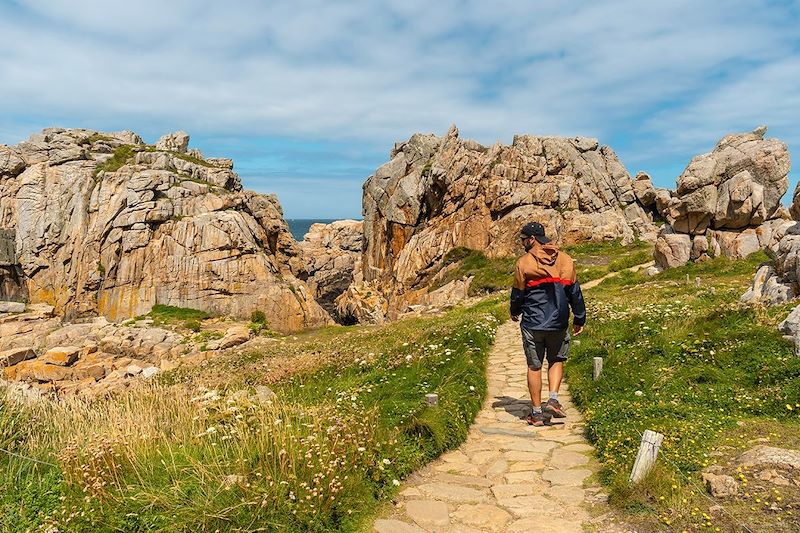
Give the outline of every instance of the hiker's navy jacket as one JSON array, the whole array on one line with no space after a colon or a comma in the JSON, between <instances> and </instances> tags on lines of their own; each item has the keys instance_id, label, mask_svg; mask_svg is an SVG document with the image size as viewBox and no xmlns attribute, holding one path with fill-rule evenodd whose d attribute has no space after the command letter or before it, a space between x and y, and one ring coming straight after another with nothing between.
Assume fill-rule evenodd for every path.
<instances>
[{"instance_id":1,"label":"hiker's navy jacket","mask_svg":"<svg viewBox=\"0 0 800 533\"><path fill-rule=\"evenodd\" d=\"M522 315L521 326L529 330L540 331L557 331L567 329L569 324L570 307L574 315L574 325L583 326L586 320L586 312L584 300L576 275L574 263L571 257L551 244L534 247L517 261L513 288L511 292L510 311L512 316Z\"/></svg>"}]
</instances>

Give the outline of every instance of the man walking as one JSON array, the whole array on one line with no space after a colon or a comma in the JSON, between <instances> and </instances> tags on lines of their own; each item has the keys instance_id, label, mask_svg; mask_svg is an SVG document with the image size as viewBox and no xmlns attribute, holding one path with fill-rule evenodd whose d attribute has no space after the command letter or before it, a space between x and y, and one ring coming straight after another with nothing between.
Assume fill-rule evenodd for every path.
<instances>
[{"instance_id":1,"label":"man walking","mask_svg":"<svg viewBox=\"0 0 800 533\"><path fill-rule=\"evenodd\" d=\"M585 305L572 258L557 248L545 235L544 227L540 223L532 222L522 226L520 238L527 253L517 260L513 287L511 293L510 309L512 321L521 321L522 342L528 366L527 381L533 407L532 412L527 418L528 425L544 426L546 417L562 418L566 416L558 399L558 393L563 374L563 364L567 357L570 339L568 331L570 307L574 315L573 334L578 335L583 329L586 319ZM541 369L546 356L548 363L549 400L541 406L542 380Z\"/></svg>"}]
</instances>

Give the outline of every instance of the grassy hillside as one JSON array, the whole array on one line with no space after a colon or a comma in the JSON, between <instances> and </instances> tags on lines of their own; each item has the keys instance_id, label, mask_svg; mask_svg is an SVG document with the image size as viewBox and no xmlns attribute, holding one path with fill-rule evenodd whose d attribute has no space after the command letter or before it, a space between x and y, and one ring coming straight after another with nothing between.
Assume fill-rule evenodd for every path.
<instances>
[{"instance_id":1,"label":"grassy hillside","mask_svg":"<svg viewBox=\"0 0 800 533\"><path fill-rule=\"evenodd\" d=\"M800 359L793 355L793 347L782 339L775 326L787 315L793 304L767 309L738 304L757 267L767 257L759 253L744 261L734 262L722 259L667 271L653 278L627 272L608 280L586 294L590 314L587 331L575 349L567 369L574 399L585 411L588 432L603 463L603 479L612 486L612 501L648 530L699 530L736 531L743 522L756 531L798 531L800 522L795 514L800 506L800 491L795 486L776 488L753 479L747 471L732 471L744 483L741 497L726 501L710 502L704 494L698 471L711 464L724 464L743 450L759 443L800 444ZM649 428L665 434L659 469L639 487L631 488L626 481L639 445L640 433ZM592 357L604 357L604 369L600 381L591 381Z\"/></svg>"},{"instance_id":2,"label":"grassy hillside","mask_svg":"<svg viewBox=\"0 0 800 533\"><path fill-rule=\"evenodd\" d=\"M167 374L158 385L138 387L126 395L97 401L21 406L10 401L0 402L0 447L10 453L0 453L0 530L17 532L53 525L62 531L357 531L379 504L391 496L402 478L438 454L461 443L485 393L485 363L497 324L505 317L505 303L495 298L468 309L456 309L441 317L409 320L381 327L335 327L265 342L260 350L213 360L203 367ZM423 397L430 392L439 393L439 407L427 407ZM269 383L276 396L259 387Z\"/></svg>"}]
</instances>

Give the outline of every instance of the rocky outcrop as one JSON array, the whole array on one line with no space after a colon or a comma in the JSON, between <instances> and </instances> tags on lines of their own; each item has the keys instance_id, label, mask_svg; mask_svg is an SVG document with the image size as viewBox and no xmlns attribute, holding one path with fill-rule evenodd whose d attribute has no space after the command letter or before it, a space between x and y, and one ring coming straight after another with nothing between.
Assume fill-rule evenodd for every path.
<instances>
[{"instance_id":1,"label":"rocky outcrop","mask_svg":"<svg viewBox=\"0 0 800 533\"><path fill-rule=\"evenodd\" d=\"M304 238L299 244L308 274L307 284L316 301L333 317L342 323L346 317L340 317L335 301L354 281L360 280L360 267L363 242L363 222L353 220L341 220L328 224L313 224Z\"/></svg>"},{"instance_id":2,"label":"rocky outcrop","mask_svg":"<svg viewBox=\"0 0 800 533\"><path fill-rule=\"evenodd\" d=\"M276 197L242 190L240 179L232 170L230 160L204 159L197 150L188 150L189 136L181 132L162 137L155 146L146 145L139 136L131 132L101 133L86 130L49 128L14 147L0 146L0 229L15 230L15 254L30 301L52 304L58 313L67 317L103 315L114 321L148 312L155 303L193 308L231 316L247 316L256 309L266 313L272 330L291 331L330 322L328 315L314 300L303 279L307 276L299 248L289 232Z\"/></svg>"},{"instance_id":3,"label":"rocky outcrop","mask_svg":"<svg viewBox=\"0 0 800 533\"><path fill-rule=\"evenodd\" d=\"M610 147L600 145L596 139L548 137L517 135L510 146L497 145L484 147L474 141L461 139L453 126L445 136L415 134L408 141L395 145L388 162L379 168L364 184L363 207L365 248L362 269L365 282L378 281L390 302L390 311L413 303L402 296L422 284L438 267L447 251L460 246L481 250L490 256L508 256L519 252L518 232L523 223L535 220L545 225L549 233L561 243L617 239L630 242L637 236L654 239L656 230L652 222L658 195L647 175L641 174L633 180Z\"/></svg>"},{"instance_id":4,"label":"rocky outcrop","mask_svg":"<svg viewBox=\"0 0 800 533\"><path fill-rule=\"evenodd\" d=\"M54 307L43 304L27 305L22 313L0 313L0 384L30 396L61 396L75 393L85 395L104 394L129 386L139 379L147 379L162 371L199 363L225 350L234 349L251 340L254 332L243 322L236 323L227 318L212 318L204 325L209 328L199 333L176 324L159 327L153 325L153 320L145 317L120 323L110 322L102 317L70 323L55 315Z\"/></svg>"},{"instance_id":5,"label":"rocky outcrop","mask_svg":"<svg viewBox=\"0 0 800 533\"><path fill-rule=\"evenodd\" d=\"M783 335L785 339L793 344L795 355L800 356L800 306L794 308L786 318L779 324L778 329Z\"/></svg>"},{"instance_id":6,"label":"rocky outcrop","mask_svg":"<svg viewBox=\"0 0 800 533\"><path fill-rule=\"evenodd\" d=\"M659 233L656 245L655 257L658 268L668 268L682 265L691 260L702 260L719 255L737 259L775 244L792 224L780 202L788 187L789 155L786 144L776 139L763 139L767 127L761 127L749 133L735 134L724 137L710 153L696 156L678 178L676 191L668 198L663 194L655 200L668 223Z\"/></svg>"},{"instance_id":7,"label":"rocky outcrop","mask_svg":"<svg viewBox=\"0 0 800 533\"><path fill-rule=\"evenodd\" d=\"M759 267L750 288L740 299L742 303L755 303L759 302L771 305L783 303L797 297L793 285L782 282L779 276L772 265L766 264Z\"/></svg>"},{"instance_id":8,"label":"rocky outcrop","mask_svg":"<svg viewBox=\"0 0 800 533\"><path fill-rule=\"evenodd\" d=\"M389 318L389 303L382 289L376 281L366 282L359 280L350 285L335 301L336 315L342 324L349 325L360 323L381 324Z\"/></svg>"},{"instance_id":9,"label":"rocky outcrop","mask_svg":"<svg viewBox=\"0 0 800 533\"><path fill-rule=\"evenodd\" d=\"M800 450L789 449L763 445L759 445L743 453L737 460L738 465L751 468L766 467L773 467L795 472L792 476L796 478L796 474L800 472Z\"/></svg>"}]
</instances>

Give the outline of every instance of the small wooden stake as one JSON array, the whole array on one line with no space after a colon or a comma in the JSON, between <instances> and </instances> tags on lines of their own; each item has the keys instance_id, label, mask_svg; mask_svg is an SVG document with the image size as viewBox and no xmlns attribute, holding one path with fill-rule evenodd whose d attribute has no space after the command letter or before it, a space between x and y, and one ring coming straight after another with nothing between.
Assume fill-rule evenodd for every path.
<instances>
[{"instance_id":1,"label":"small wooden stake","mask_svg":"<svg viewBox=\"0 0 800 533\"><path fill-rule=\"evenodd\" d=\"M638 453L629 478L629 482L636 483L646 476L646 475L655 464L660 446L665 436L652 430L646 430L643 435Z\"/></svg>"},{"instance_id":2,"label":"small wooden stake","mask_svg":"<svg viewBox=\"0 0 800 533\"><path fill-rule=\"evenodd\" d=\"M429 406L434 406L438 405L438 394L432 393L430 394L426 394L426 401Z\"/></svg>"},{"instance_id":3,"label":"small wooden stake","mask_svg":"<svg viewBox=\"0 0 800 533\"><path fill-rule=\"evenodd\" d=\"M593 357L593 379L596 380L600 377L603 367L603 357Z\"/></svg>"}]
</instances>

